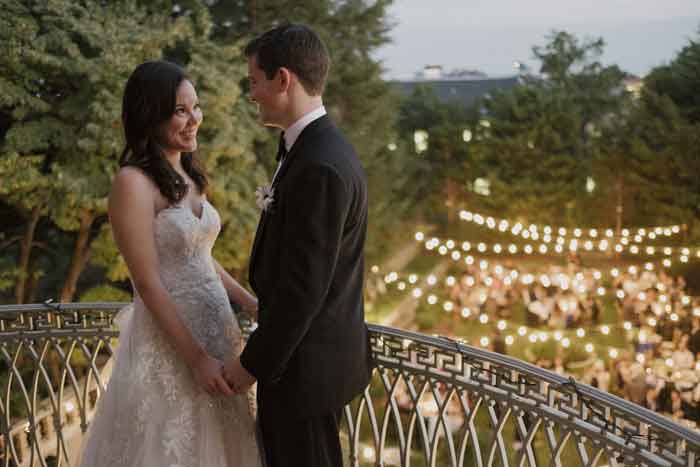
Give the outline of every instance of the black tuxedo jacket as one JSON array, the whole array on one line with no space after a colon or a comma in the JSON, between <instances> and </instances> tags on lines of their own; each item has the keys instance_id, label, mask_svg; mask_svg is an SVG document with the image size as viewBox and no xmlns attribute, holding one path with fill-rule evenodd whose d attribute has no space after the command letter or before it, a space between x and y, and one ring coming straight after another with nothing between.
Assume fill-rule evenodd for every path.
<instances>
[{"instance_id":1,"label":"black tuxedo jacket","mask_svg":"<svg viewBox=\"0 0 700 467\"><path fill-rule=\"evenodd\" d=\"M249 274L250 283L259 300L258 328L251 335L241 356L241 363L258 381L259 404L264 412L297 417L313 416L341 408L365 388L369 381L371 369L367 328L365 324L363 302L364 245L367 225L367 197L366 176L354 150L328 117L324 116L310 123L302 132L286 157L274 182L274 202L261 216L251 255Z\"/></svg>"}]
</instances>

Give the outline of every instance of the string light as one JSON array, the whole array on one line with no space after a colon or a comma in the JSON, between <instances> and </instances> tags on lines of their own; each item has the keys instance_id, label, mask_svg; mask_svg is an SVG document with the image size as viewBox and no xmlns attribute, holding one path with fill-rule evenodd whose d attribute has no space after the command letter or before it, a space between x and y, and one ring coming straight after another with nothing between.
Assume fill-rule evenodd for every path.
<instances>
[{"instance_id":1,"label":"string light","mask_svg":"<svg viewBox=\"0 0 700 467\"><path fill-rule=\"evenodd\" d=\"M690 257L700 258L700 248L691 249L687 247L660 247L631 245L627 246L626 238L621 239L621 242L613 246L605 239L595 242L591 240L587 240L581 243L575 238L568 242L562 237L558 237L553 250L558 254L563 254L568 251L576 252L581 248L589 253L593 251L608 252L611 248L618 253L627 253L637 256L657 256L662 253L667 256L672 255L674 251L678 252L680 261L686 263L690 261ZM451 256L456 261L460 259L462 254L454 249L456 243L452 240L448 240L442 245L437 237L425 242L425 247L429 252L437 248L440 255L444 256L452 251ZM519 251L517 245L510 243L507 248L498 243L490 245L484 242L479 242L476 246L477 251L482 254L490 251L497 255L506 254L516 255ZM540 244L526 244L523 248L524 253L529 255L536 252L543 255L550 253L550 249L547 244L552 240L546 236ZM465 253L472 250L472 244L465 240L460 246ZM664 267L670 267L670 263L663 261ZM528 233L527 238L535 240L533 235ZM526 230L522 232L530 232Z\"/></svg>"},{"instance_id":2,"label":"string light","mask_svg":"<svg viewBox=\"0 0 700 467\"><path fill-rule=\"evenodd\" d=\"M485 219L483 215L464 210L459 212L459 219L468 222L473 222L479 225L485 225L491 229L498 228L499 231L506 232L511 222L506 219L497 219L490 216ZM678 225L673 225L669 226L654 226L637 228L634 239L640 241L645 237L655 238L658 235L671 236L680 232L682 228ZM531 223L526 231L520 222L516 223L511 231L514 235L518 235L521 231L525 232L536 233L543 232L550 235L555 229L561 237L566 235L567 229L563 227L539 226ZM574 236L578 238L583 236L586 231L581 227L575 227L572 231ZM587 229L587 236L594 238L598 237L598 229L594 228ZM614 237L614 230L611 228L602 228L608 238ZM631 237L631 231L626 228L621 231L621 237ZM652 233L655 237L649 237Z\"/></svg>"}]
</instances>

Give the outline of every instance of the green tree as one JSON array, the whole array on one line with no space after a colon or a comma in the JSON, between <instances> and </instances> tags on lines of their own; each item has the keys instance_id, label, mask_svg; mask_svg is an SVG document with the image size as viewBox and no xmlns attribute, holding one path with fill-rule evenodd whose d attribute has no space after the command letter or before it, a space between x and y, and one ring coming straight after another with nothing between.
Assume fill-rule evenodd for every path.
<instances>
[{"instance_id":1,"label":"green tree","mask_svg":"<svg viewBox=\"0 0 700 467\"><path fill-rule=\"evenodd\" d=\"M540 61L540 77L525 77L522 85L506 92L500 92L483 101L484 121L485 127L474 147L475 157L491 183L491 196L483 201L492 209L541 221L563 223L580 222L584 217L589 224L592 213L577 206L577 199L586 199L586 179L593 173L598 148L596 135L605 122L614 117L626 96L621 85L624 74L617 66L603 66L599 60L605 43L601 40L579 41L575 36L563 31L553 33L544 47L533 47L534 56Z\"/></svg>"},{"instance_id":2,"label":"green tree","mask_svg":"<svg viewBox=\"0 0 700 467\"><path fill-rule=\"evenodd\" d=\"M667 96L681 109L682 115L692 123L700 123L700 28L698 28L698 37L691 39L688 43L668 65L657 67L644 79L645 89L658 95Z\"/></svg>"},{"instance_id":3,"label":"green tree","mask_svg":"<svg viewBox=\"0 0 700 467\"><path fill-rule=\"evenodd\" d=\"M644 87L641 96L636 126L638 138L631 159L635 162L634 173L650 187L645 192L645 203L661 217L683 223L692 228L700 216L700 188L696 175L700 165L698 139L700 127L700 42L697 37L687 44L669 64L655 68L644 80Z\"/></svg>"},{"instance_id":4,"label":"green tree","mask_svg":"<svg viewBox=\"0 0 700 467\"><path fill-rule=\"evenodd\" d=\"M563 94L552 92L541 83L532 83L505 94L497 94L484 105L488 110L479 130L479 137L475 145L475 154L490 183L490 194L482 202L491 209L514 215L526 214L529 219L561 219L566 206L577 194L578 177L575 157L579 120L569 110L569 104Z\"/></svg>"},{"instance_id":5,"label":"green tree","mask_svg":"<svg viewBox=\"0 0 700 467\"><path fill-rule=\"evenodd\" d=\"M649 217L654 219L655 223L681 223L692 227L700 216L700 187L696 175L700 169L700 149L699 145L700 124L689 121L684 115L684 110L678 107L669 96L660 96L649 90L645 90L631 125L627 168L644 188L639 195L639 204L645 206Z\"/></svg>"},{"instance_id":6,"label":"green tree","mask_svg":"<svg viewBox=\"0 0 700 467\"><path fill-rule=\"evenodd\" d=\"M398 126L401 140L405 142L409 156L404 161L403 176L396 180L402 185L399 189L401 194L414 202L414 212L423 220L431 222L451 221L455 219L455 209L459 200L463 200L468 194L466 187L474 175L469 158L469 140L476 127L477 117L476 113L454 103L444 103L426 86L418 86L412 95L404 99L401 103ZM439 217L445 212L446 207L447 219Z\"/></svg>"},{"instance_id":7,"label":"green tree","mask_svg":"<svg viewBox=\"0 0 700 467\"><path fill-rule=\"evenodd\" d=\"M682 223L692 228L700 215L700 186L695 175L699 169L698 136L700 132L700 101L696 92L700 89L700 43L696 39L689 42L668 65L657 67L645 77L640 99L636 101L629 116L625 139L627 144L625 168L641 187L637 194L637 203L646 216L655 223Z\"/></svg>"},{"instance_id":8,"label":"green tree","mask_svg":"<svg viewBox=\"0 0 700 467\"><path fill-rule=\"evenodd\" d=\"M192 1L181 15L171 15L170 7L133 1L35 2L2 0L3 17L0 27L0 67L2 71L0 111L1 155L0 174L1 200L21 220L7 230L7 237L21 239L3 250L4 263L14 256L14 266L8 275L16 277L15 301L26 299L24 280L37 270L31 263L46 266L46 294L58 293L61 302L73 300L83 272L90 263L106 268L108 279L120 281L126 277L106 224L106 196L123 146L120 119L121 94L126 79L135 66L147 60L169 58L186 66L196 81L207 120L201 134L202 155L212 175L212 200L222 208L223 240L217 246L226 267L234 268L242 265L255 220L252 186L263 175L256 167L251 147L257 131L250 106L242 98L238 84L245 74L237 45L221 46L210 41L211 23L207 9ZM37 236L59 248L36 251L37 225L44 230ZM102 276L85 281L100 286Z\"/></svg>"}]
</instances>

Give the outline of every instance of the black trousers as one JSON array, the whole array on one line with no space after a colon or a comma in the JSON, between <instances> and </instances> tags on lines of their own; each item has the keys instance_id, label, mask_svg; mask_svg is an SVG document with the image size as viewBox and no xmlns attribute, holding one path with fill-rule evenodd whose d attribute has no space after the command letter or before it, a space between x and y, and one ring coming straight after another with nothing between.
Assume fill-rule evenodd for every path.
<instances>
[{"instance_id":1,"label":"black trousers","mask_svg":"<svg viewBox=\"0 0 700 467\"><path fill-rule=\"evenodd\" d=\"M334 411L318 416L297 420L275 414L268 414L259 406L258 419L260 436L265 459L265 467L342 467L343 463L339 435L341 410Z\"/></svg>"}]
</instances>

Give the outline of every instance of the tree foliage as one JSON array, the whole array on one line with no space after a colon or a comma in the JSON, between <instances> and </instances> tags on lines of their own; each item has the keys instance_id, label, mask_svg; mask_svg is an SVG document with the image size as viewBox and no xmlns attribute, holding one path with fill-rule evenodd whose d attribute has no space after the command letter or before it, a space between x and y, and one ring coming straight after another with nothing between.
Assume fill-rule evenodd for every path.
<instances>
[{"instance_id":1,"label":"tree foliage","mask_svg":"<svg viewBox=\"0 0 700 467\"><path fill-rule=\"evenodd\" d=\"M126 280L126 272L113 244L106 217L106 198L123 144L120 118L121 96L126 78L140 62L165 58L180 62L194 76L207 119L201 136L202 154L212 174L212 198L222 209L226 233L220 247L226 267L240 267L246 259L241 245L248 239L256 221L251 194L256 178L261 179L250 147L258 130L238 84L245 74L238 47L214 44L209 37L211 24L208 11L193 1L185 15L171 15L170 10L147 2L52 1L36 2L2 0L3 17L0 27L0 59L1 77L0 128L0 192L1 200L8 210L3 258L16 257L15 265L2 275L16 278L15 301L21 302L57 294L64 302L74 298L81 279L87 284L99 285L99 280L81 275L91 265L103 267L109 280ZM227 243L232 235L240 239ZM90 271L100 277L99 268ZM44 274L48 279L37 283Z\"/></svg>"},{"instance_id":2,"label":"tree foliage","mask_svg":"<svg viewBox=\"0 0 700 467\"><path fill-rule=\"evenodd\" d=\"M700 42L692 39L668 65L653 70L645 79L641 95L628 91L626 84L630 76L614 65L603 65L600 60L605 44L601 39L582 40L564 31L551 33L545 45L533 47L533 52L540 65L537 76L522 75L520 84L514 88L486 95L471 111L457 112L424 89L402 101L399 123L402 141L410 148L415 130L425 130L428 135L428 148L425 153L406 161L406 171L411 174L410 195L415 202L414 211L439 213L463 207L504 217L555 225L628 226L681 223L692 225L700 213L700 186L695 175L699 169L697 99L700 94ZM453 182L458 186L458 202L452 202L446 190ZM476 179L488 180L488 196L473 183ZM469 130L471 139L466 144L460 134L463 128Z\"/></svg>"},{"instance_id":3,"label":"tree foliage","mask_svg":"<svg viewBox=\"0 0 700 467\"><path fill-rule=\"evenodd\" d=\"M521 85L510 91L497 93L483 101L484 118L488 131L474 145L475 156L490 181L493 195L483 201L489 208L513 215L527 214L532 220L560 223L573 222L577 218L576 201L586 197L586 181L592 174L592 166L597 150L596 135L626 97L621 91L623 72L616 66L604 66L599 61L604 45L602 40L579 41L576 37L561 30L552 34L547 45L533 47L534 56L540 61L540 77L525 76Z\"/></svg>"},{"instance_id":4,"label":"tree foliage","mask_svg":"<svg viewBox=\"0 0 700 467\"><path fill-rule=\"evenodd\" d=\"M426 86L418 86L412 95L403 100L400 107L398 124L399 134L404 143L403 149L408 155L403 162L403 174L392 182L398 184L397 189L403 198L414 201L409 212L424 221L443 223L453 214L458 200L463 200L469 193L466 188L474 169L470 164L468 144L464 137L473 133L478 121L478 114L457 104L441 102ZM448 216L442 215L446 207Z\"/></svg>"},{"instance_id":5,"label":"tree foliage","mask_svg":"<svg viewBox=\"0 0 700 467\"><path fill-rule=\"evenodd\" d=\"M655 68L645 79L645 89L656 94L669 97L680 110L685 118L692 123L700 123L700 27L697 38L689 40L687 44L669 64Z\"/></svg>"}]
</instances>

